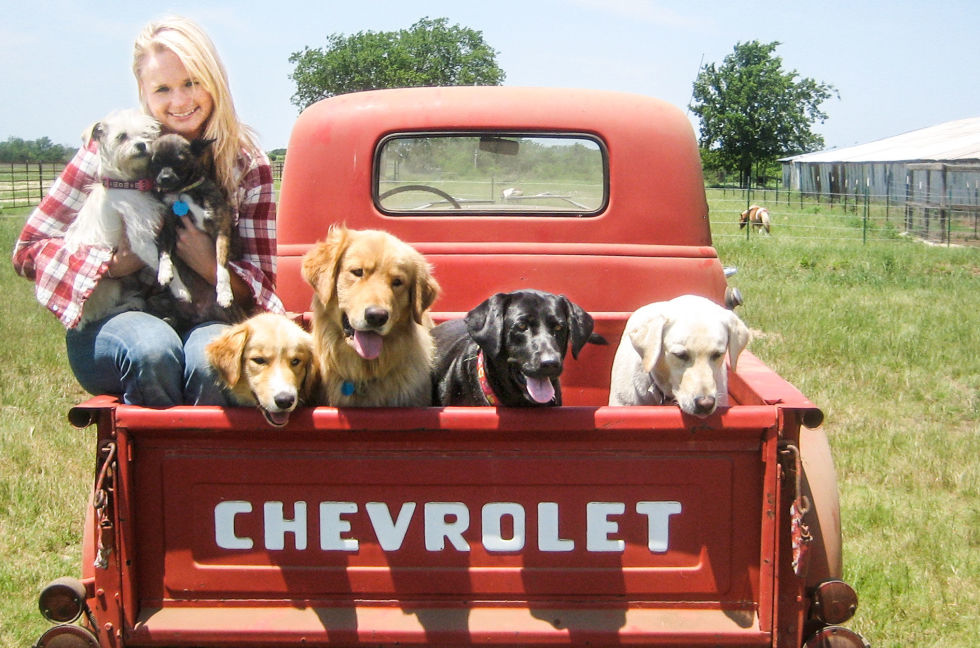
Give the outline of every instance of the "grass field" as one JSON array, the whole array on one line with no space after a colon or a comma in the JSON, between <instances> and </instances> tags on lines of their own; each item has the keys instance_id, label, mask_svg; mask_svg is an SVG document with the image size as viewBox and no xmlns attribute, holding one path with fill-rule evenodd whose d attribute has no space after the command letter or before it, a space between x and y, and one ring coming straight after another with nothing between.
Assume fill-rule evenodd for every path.
<instances>
[{"instance_id":1,"label":"grass field","mask_svg":"<svg viewBox=\"0 0 980 648\"><path fill-rule=\"evenodd\" d=\"M976 645L980 594L980 352L980 248L931 247L900 238L892 224L880 223L867 238L860 217L813 206L781 205L774 211L774 236L746 236L734 222L745 198L709 193L716 247L724 264L739 268L731 282L742 290L746 301L738 312L758 335L749 348L823 408L840 480L846 579L858 589L861 605L851 625L879 648L971 648ZM94 463L92 431L71 429L64 414L84 396L68 372L61 324L35 302L30 283L15 276L8 261L0 262L0 289L6 300L0 325L0 647L31 645L46 626L37 613L36 593L51 577L78 574L82 513ZM7 260L23 219L7 211L0 220L0 250Z\"/></svg>"}]
</instances>

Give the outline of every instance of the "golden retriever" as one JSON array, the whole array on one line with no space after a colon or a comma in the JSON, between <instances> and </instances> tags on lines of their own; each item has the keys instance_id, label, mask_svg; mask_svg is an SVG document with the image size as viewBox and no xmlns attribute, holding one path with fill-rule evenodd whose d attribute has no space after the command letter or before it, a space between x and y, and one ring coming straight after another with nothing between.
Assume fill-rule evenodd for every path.
<instances>
[{"instance_id":1,"label":"golden retriever","mask_svg":"<svg viewBox=\"0 0 980 648\"><path fill-rule=\"evenodd\" d=\"M430 333L431 323L427 311L441 291L424 257L412 247L389 233L377 230L353 230L339 225L331 227L325 239L316 243L302 258L302 276L313 287L312 324L315 354L320 364L321 378L320 403L325 405L369 407L388 406L431 406L431 373L435 347Z\"/></svg>"},{"instance_id":2,"label":"golden retriever","mask_svg":"<svg viewBox=\"0 0 980 648\"><path fill-rule=\"evenodd\" d=\"M766 208L756 205L752 205L740 214L739 229L744 228L747 224L759 231L763 230L769 235L771 228L771 221L769 212Z\"/></svg>"},{"instance_id":3,"label":"golden retriever","mask_svg":"<svg viewBox=\"0 0 980 648\"><path fill-rule=\"evenodd\" d=\"M732 312L703 297L692 295L685 295L669 301L652 303L638 309L628 318L612 369L609 405L657 405L675 400L683 412L703 417L714 413L718 407L727 405L727 374L723 360L727 349L731 367L735 370L738 357L749 342L750 332L740 318Z\"/></svg>"},{"instance_id":4,"label":"golden retriever","mask_svg":"<svg viewBox=\"0 0 980 648\"><path fill-rule=\"evenodd\" d=\"M252 317L228 329L208 344L205 350L207 357L236 404L246 406L258 406L269 424L279 428L285 426L293 409L302 404L310 404L317 390L318 377L313 348L313 337L285 315L264 313Z\"/></svg>"}]
</instances>

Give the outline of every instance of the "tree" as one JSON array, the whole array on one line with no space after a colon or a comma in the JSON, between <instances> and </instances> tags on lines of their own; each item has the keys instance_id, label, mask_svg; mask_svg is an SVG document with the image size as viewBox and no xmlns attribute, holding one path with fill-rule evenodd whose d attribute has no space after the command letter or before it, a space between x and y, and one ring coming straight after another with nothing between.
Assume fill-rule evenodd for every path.
<instances>
[{"instance_id":1,"label":"tree","mask_svg":"<svg viewBox=\"0 0 980 648\"><path fill-rule=\"evenodd\" d=\"M34 140L25 140L15 137L10 137L4 142L0 142L0 162L7 163L18 163L41 162L45 163L60 162L70 159L76 150L69 147L54 144L47 136Z\"/></svg>"},{"instance_id":2,"label":"tree","mask_svg":"<svg viewBox=\"0 0 980 648\"><path fill-rule=\"evenodd\" d=\"M836 87L807 78L800 78L796 71L784 72L781 58L773 54L779 42L763 43L752 41L735 45L733 54L726 57L722 65L708 64L701 69L695 81L690 110L700 118L700 147L716 152L719 160L727 169L737 172L744 187L751 181L753 165L769 164L782 156L818 150L823 147L823 138L811 130L815 121L823 122L828 116L819 109L824 100L837 95Z\"/></svg>"},{"instance_id":3,"label":"tree","mask_svg":"<svg viewBox=\"0 0 980 648\"><path fill-rule=\"evenodd\" d=\"M295 64L294 73L290 77L296 84L297 90L291 101L301 109L319 100L335 95L365 90L401 87L468 85L500 85L506 75L496 62L497 53L484 42L482 32L455 25L449 26L446 17L433 20L424 17L409 29L395 32L359 32L351 36L329 35L326 48L314 49L307 47L290 55L289 62Z\"/></svg>"}]
</instances>

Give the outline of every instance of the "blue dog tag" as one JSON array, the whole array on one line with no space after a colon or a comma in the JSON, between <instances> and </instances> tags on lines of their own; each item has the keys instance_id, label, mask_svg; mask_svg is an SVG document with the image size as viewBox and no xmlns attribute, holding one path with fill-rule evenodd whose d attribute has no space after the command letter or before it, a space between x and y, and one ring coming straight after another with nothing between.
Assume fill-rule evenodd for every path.
<instances>
[{"instance_id":1,"label":"blue dog tag","mask_svg":"<svg viewBox=\"0 0 980 648\"><path fill-rule=\"evenodd\" d=\"M341 386L342 395L346 396L350 396L354 394L355 390L355 384L351 381L344 381Z\"/></svg>"},{"instance_id":2,"label":"blue dog tag","mask_svg":"<svg viewBox=\"0 0 980 648\"><path fill-rule=\"evenodd\" d=\"M189 206L185 201L178 200L173 203L172 208L173 213L178 216L185 216L189 211Z\"/></svg>"}]
</instances>

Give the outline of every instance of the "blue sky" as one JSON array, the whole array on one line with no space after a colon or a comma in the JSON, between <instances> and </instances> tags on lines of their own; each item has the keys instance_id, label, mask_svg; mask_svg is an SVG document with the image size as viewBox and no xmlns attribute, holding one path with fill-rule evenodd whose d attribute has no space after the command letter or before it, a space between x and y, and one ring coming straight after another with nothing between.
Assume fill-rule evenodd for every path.
<instances>
[{"instance_id":1,"label":"blue sky","mask_svg":"<svg viewBox=\"0 0 980 648\"><path fill-rule=\"evenodd\" d=\"M830 147L849 146L956 119L980 116L980 84L976 67L980 60L980 1L946 0L939 2L832 0L814 3L753 1L559 0L488 1L334 0L198 0L194 2L0 0L0 141L12 136L30 139L46 136L58 144L76 145L85 126L113 109L137 105L136 87L130 71L132 40L146 21L169 12L184 14L200 22L214 39L228 68L239 115L257 130L266 150L285 146L298 111L289 101L294 92L289 55L305 47L323 47L327 34L406 29L422 17L438 18L481 31L506 73L505 85L582 87L632 92L661 98L684 108L690 101L692 84L701 63L721 62L738 41L779 41L784 68L836 86L841 96L822 105L830 118L815 127Z\"/></svg>"}]
</instances>

